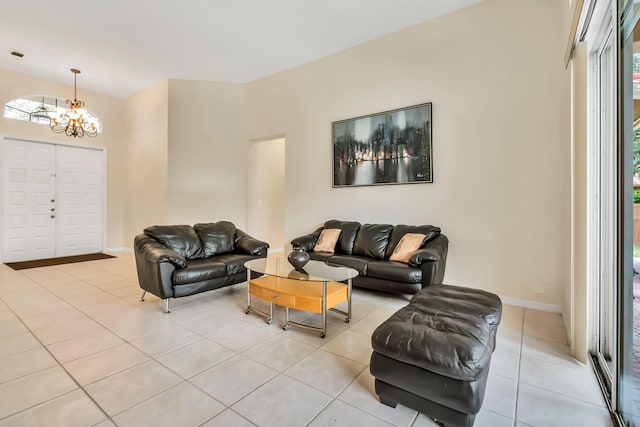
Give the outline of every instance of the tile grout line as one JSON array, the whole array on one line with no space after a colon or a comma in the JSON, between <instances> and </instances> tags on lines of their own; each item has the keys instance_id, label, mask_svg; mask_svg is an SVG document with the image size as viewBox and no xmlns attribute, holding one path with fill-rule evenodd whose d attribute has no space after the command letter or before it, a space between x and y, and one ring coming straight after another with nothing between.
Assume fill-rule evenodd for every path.
<instances>
[{"instance_id":1,"label":"tile grout line","mask_svg":"<svg viewBox=\"0 0 640 427\"><path fill-rule=\"evenodd\" d=\"M24 321L13 309L10 305L7 304L5 300L0 297L9 310L23 325L41 346L53 359L66 374L76 385L96 406L102 413L106 416L107 420L113 421L107 413L93 398L85 389L52 353L42 342L29 326ZM7 416L9 417L20 413L70 393L74 391L69 392L38 403L30 407L9 415ZM59 297L39 283L26 276L24 276L35 283L40 287L45 289L50 293L60 299ZM106 421L104 420L100 422Z\"/></svg>"},{"instance_id":2,"label":"tile grout line","mask_svg":"<svg viewBox=\"0 0 640 427\"><path fill-rule=\"evenodd\" d=\"M313 416L310 421L307 422L306 425L313 423L327 408L337 400L357 410L361 410L367 414L385 422L388 422L370 412L364 410L357 407L350 403L340 400L339 395L350 386L356 382L358 378L368 367L366 364L365 367L343 388L334 396L332 396L328 403ZM521 369L521 365L523 357L522 353L524 336L524 326L525 322L524 313L521 322L521 339L518 357L517 386L516 384L516 399L514 407L514 418L513 423L516 424L517 404L517 398L519 391ZM130 343L129 341L121 337L110 329L110 328L102 324L91 315L87 313L79 306L69 303L65 298L54 293L53 291L46 287L46 284L41 285L40 283L32 279L30 279L40 287L69 304L81 313L86 317L94 320L110 332L123 339L124 343ZM46 349L53 358L74 381L78 386L81 389L86 393L84 389L69 373L55 356L49 352L47 347L43 345L37 337L35 337L38 343ZM143 351L141 351L149 356L151 360L154 360L169 371L174 373L181 377L177 372L166 366L158 360L156 358L168 353L167 351L156 356L153 356ZM193 331L181 325L181 324L190 320L186 320L183 322L175 323L171 322L176 326L179 326L194 333L196 335L201 339L210 340L209 335L203 335L196 331ZM232 409L233 407L222 404L224 409L205 422L205 424L223 412L228 409L235 414L238 414L241 418L246 419L246 418ZM192 385L197 389L201 390L204 393L209 396L206 392L190 382L190 378L184 378L178 383L168 388L167 390L171 389L185 382ZM322 347L314 347L313 351L309 354L319 351L326 351L339 357L353 360L339 354L332 353L328 350L322 350ZM83 279L79 279L89 286L103 291L109 294L109 291L107 291L94 284L88 282ZM417 422L420 415L417 412L409 421L409 425L415 425ZM283 371L287 370L285 369L279 372L280 375L291 378L296 381L299 381L303 384L310 385L301 381L291 377ZM306 344L305 340L299 340L295 337L290 339ZM12 308L7 305L7 309L15 315L15 313ZM33 337L35 334L27 326L27 330ZM242 355L244 352L238 352L232 349L231 350L238 355ZM113 419L103 410L108 419L113 422ZM179 346L178 349L188 345L190 343L186 343ZM88 397L102 410L102 409L89 395ZM23 324L25 324L20 317L16 316ZM255 388L256 390L265 385L263 384ZM125 409L117 413L119 414L127 410ZM349 329L339 331L342 332L349 331ZM249 357L251 359L258 363L262 363ZM146 401L153 397L152 396L144 400ZM211 396L216 401L219 401L215 397ZM217 344L226 348L224 345L217 343ZM73 274L69 273L72 277L76 277ZM159 392L153 396L155 396L163 392ZM317 390L316 388L312 386L309 387ZM116 298L123 299L123 298L115 296ZM117 414L113 414L115 418ZM43 403L42 402L37 404L39 405ZM275 333L274 337L278 335ZM204 313L202 316L206 316ZM139 402L137 405L143 402ZM320 392L325 393L320 390ZM23 412L24 410L18 412Z\"/></svg>"},{"instance_id":3,"label":"tile grout line","mask_svg":"<svg viewBox=\"0 0 640 427\"><path fill-rule=\"evenodd\" d=\"M113 422L112 418L105 411L66 368L41 340L36 334L25 322L21 316L16 313L10 303L0 296L0 300L15 317L25 328L28 332L37 342L52 358L57 364L77 386L96 406L106 417L109 421ZM55 298L65 303L88 319L92 320L110 332L113 332L79 307L71 303L50 289L45 284L17 270L15 274L18 274L36 285L34 288L29 288L24 292L27 293L36 288L43 290ZM74 279L79 280L89 287L105 291L87 280L63 269L57 268L57 266L48 266L47 268L51 268L57 270ZM13 416L73 392L73 390L51 398L14 413L8 415L2 418L3 419ZM15 380L46 370L45 369L16 378ZM116 334L116 335L127 343L129 342ZM107 270L95 269L101 271L105 272Z\"/></svg>"},{"instance_id":4,"label":"tile grout line","mask_svg":"<svg viewBox=\"0 0 640 427\"><path fill-rule=\"evenodd\" d=\"M108 420L117 425L113 419L109 415L95 400L66 368L58 359L36 335L31 329L6 301L0 297L0 298L7 307L9 311L13 314L34 338L72 380L78 387L97 407L107 418ZM107 327L77 306L69 302L65 299L54 292L43 284L23 274L22 275L34 283L40 288L46 291L58 299L68 304L85 317L94 321L108 331L112 333L111 329ZM15 413L9 415L5 418L15 415L55 399L73 392L73 391L68 392L36 404ZM80 277L60 269L64 273L72 277L81 281L85 284L96 289L104 290ZM113 334L123 340L125 344L133 345L127 340L117 334ZM144 352L142 352L151 358L149 359L160 363L155 357ZM146 362L141 362L133 366L137 366ZM170 389L180 384L180 383L168 388ZM188 382L188 381L182 378L182 382ZM101 352L99 351L92 353L93 354ZM115 373L106 377L113 376ZM67 341L65 339L59 342ZM56 266L49 266L54 268ZM105 419L100 422L106 421ZM127 369L118 372L122 372Z\"/></svg>"},{"instance_id":5,"label":"tile grout line","mask_svg":"<svg viewBox=\"0 0 640 427\"><path fill-rule=\"evenodd\" d=\"M521 341L521 346L518 367L518 375L516 400L519 393L519 387L521 382L528 387L534 388L547 393L551 393L560 397L592 406L597 408L606 407L598 404L592 401L577 397L564 393L536 384L520 380L521 366L522 360L524 356L522 350L524 343L524 316L523 318L523 331ZM529 359L535 360L536 362L546 364L555 365L557 364L540 356L531 354L526 356ZM529 338L535 340L556 345L569 345L541 337L528 336ZM554 324L531 320L530 323L551 327L564 328L563 326L558 326ZM564 366L565 369L571 371L578 371L582 369L572 366ZM576 360L571 354L567 354L571 359ZM589 362L584 366L590 366ZM516 411L517 409L517 399L516 401ZM525 424L521 420L520 424Z\"/></svg>"},{"instance_id":6,"label":"tile grout line","mask_svg":"<svg viewBox=\"0 0 640 427\"><path fill-rule=\"evenodd\" d=\"M369 368L367 364L356 376L339 391L336 395L331 397L330 401L317 412L304 426L310 426L330 405L336 401L340 401L340 402L364 413L377 419L390 424L391 423L369 412L362 411L361 409L354 406L349 403L339 399L339 396L354 383L363 372ZM327 393L295 378L288 375L283 370L280 374L322 393L327 394ZM413 418L409 426L413 426L419 415L419 411ZM318 347L315 351L321 350Z\"/></svg>"},{"instance_id":7,"label":"tile grout line","mask_svg":"<svg viewBox=\"0 0 640 427\"><path fill-rule=\"evenodd\" d=\"M0 299L7 308L19 321L27 330L44 350L49 354L58 365L72 380L76 385L96 406L107 418L108 420L117 425L113 419L108 414L65 367L61 362L38 337L34 332L1 296ZM21 275L37 285L37 287L44 290L61 301L64 302L87 318L94 321L110 332L113 333L109 328L98 321L79 307L69 302L64 298L54 292L45 285L34 279L24 274L17 272ZM79 280L88 286L97 289L104 290L93 284L83 278L66 271L57 269L55 265L48 268L54 268L75 279ZM30 407L9 415L3 419L10 417L55 399L73 392L73 391L68 392L36 404ZM115 334L126 343L131 345L129 341L116 334ZM133 366L137 366L145 362L141 362ZM155 357L148 355L154 361ZM92 353L93 354L100 353L100 351ZM107 421L103 419L101 422ZM104 270L97 269L101 271L106 271Z\"/></svg>"},{"instance_id":8,"label":"tile grout line","mask_svg":"<svg viewBox=\"0 0 640 427\"><path fill-rule=\"evenodd\" d=\"M518 400L520 388L520 379L522 359L523 347L524 335L524 331L525 317L526 309L523 309L523 316L522 314L520 345L518 359L518 367L516 385L516 389L514 406L514 410L513 427L516 427L518 415Z\"/></svg>"}]
</instances>

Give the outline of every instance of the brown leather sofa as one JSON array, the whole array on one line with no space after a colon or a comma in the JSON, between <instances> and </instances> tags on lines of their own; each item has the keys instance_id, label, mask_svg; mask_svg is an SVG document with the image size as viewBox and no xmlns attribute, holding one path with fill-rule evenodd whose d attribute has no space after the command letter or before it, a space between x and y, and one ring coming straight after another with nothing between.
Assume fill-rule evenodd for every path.
<instances>
[{"instance_id":1,"label":"brown leather sofa","mask_svg":"<svg viewBox=\"0 0 640 427\"><path fill-rule=\"evenodd\" d=\"M247 280L245 262L253 259L266 257L269 245L250 236L227 221L189 225L158 225L149 227L134 238L134 250L139 284L143 292L140 300L144 300L144 293L149 292L165 301L165 311L169 313L170 298L178 298L227 286Z\"/></svg>"},{"instance_id":2,"label":"brown leather sofa","mask_svg":"<svg viewBox=\"0 0 640 427\"><path fill-rule=\"evenodd\" d=\"M310 234L292 240L291 244L307 251L312 259L356 269L360 275L353 280L353 286L393 292L414 294L426 286L443 283L448 247L448 239L439 228L431 225L414 225L363 224L351 221L330 220ZM420 233L426 236L422 245L411 257L408 263L390 261L389 258L402 238L406 233ZM312 251L323 229L341 229L334 253Z\"/></svg>"}]
</instances>

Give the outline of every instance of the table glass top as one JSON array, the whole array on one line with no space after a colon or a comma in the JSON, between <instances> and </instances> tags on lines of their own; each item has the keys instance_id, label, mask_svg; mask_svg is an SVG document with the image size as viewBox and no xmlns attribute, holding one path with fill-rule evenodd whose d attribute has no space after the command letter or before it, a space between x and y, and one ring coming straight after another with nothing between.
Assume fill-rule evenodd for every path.
<instances>
[{"instance_id":1,"label":"table glass top","mask_svg":"<svg viewBox=\"0 0 640 427\"><path fill-rule=\"evenodd\" d=\"M261 258L248 261L243 266L253 271L267 275L304 281L312 281L323 282L328 280L333 281L342 281L354 278L358 275L357 270L347 267L330 265L321 261L310 260L303 268L304 272L296 271L290 263L283 257L272 257L268 258Z\"/></svg>"}]
</instances>

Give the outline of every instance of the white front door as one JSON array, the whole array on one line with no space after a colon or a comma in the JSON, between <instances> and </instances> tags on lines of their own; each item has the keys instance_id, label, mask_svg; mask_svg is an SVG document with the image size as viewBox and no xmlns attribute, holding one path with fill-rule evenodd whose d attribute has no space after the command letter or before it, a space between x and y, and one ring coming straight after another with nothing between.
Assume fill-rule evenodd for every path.
<instances>
[{"instance_id":1,"label":"white front door","mask_svg":"<svg viewBox=\"0 0 640 427\"><path fill-rule=\"evenodd\" d=\"M26 143L22 141L6 140L3 159L3 196L4 214L3 258L5 262L31 259L55 257L55 215L53 211L55 203L55 146L50 144L36 143Z\"/></svg>"},{"instance_id":2,"label":"white front door","mask_svg":"<svg viewBox=\"0 0 640 427\"><path fill-rule=\"evenodd\" d=\"M56 256L65 256L101 252L102 248L102 223L103 201L102 193L103 171L103 162L102 151L92 149L64 146L57 146L57 190L56 213L57 220L56 235Z\"/></svg>"},{"instance_id":3,"label":"white front door","mask_svg":"<svg viewBox=\"0 0 640 427\"><path fill-rule=\"evenodd\" d=\"M2 170L3 196L3 216L2 237L3 243L2 262L12 262L100 252L103 248L104 176L104 154L102 150L18 140L5 138L3 142Z\"/></svg>"}]
</instances>

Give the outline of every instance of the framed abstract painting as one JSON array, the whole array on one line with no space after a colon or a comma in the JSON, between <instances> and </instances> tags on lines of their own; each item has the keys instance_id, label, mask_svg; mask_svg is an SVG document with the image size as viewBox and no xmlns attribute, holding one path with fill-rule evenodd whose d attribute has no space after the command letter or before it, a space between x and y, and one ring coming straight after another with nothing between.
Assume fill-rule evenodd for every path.
<instances>
[{"instance_id":1,"label":"framed abstract painting","mask_svg":"<svg viewBox=\"0 0 640 427\"><path fill-rule=\"evenodd\" d=\"M425 103L419 105L338 121L332 123L333 155L333 187L361 186L395 184L424 183L433 183L432 134L432 103Z\"/></svg>"}]
</instances>

